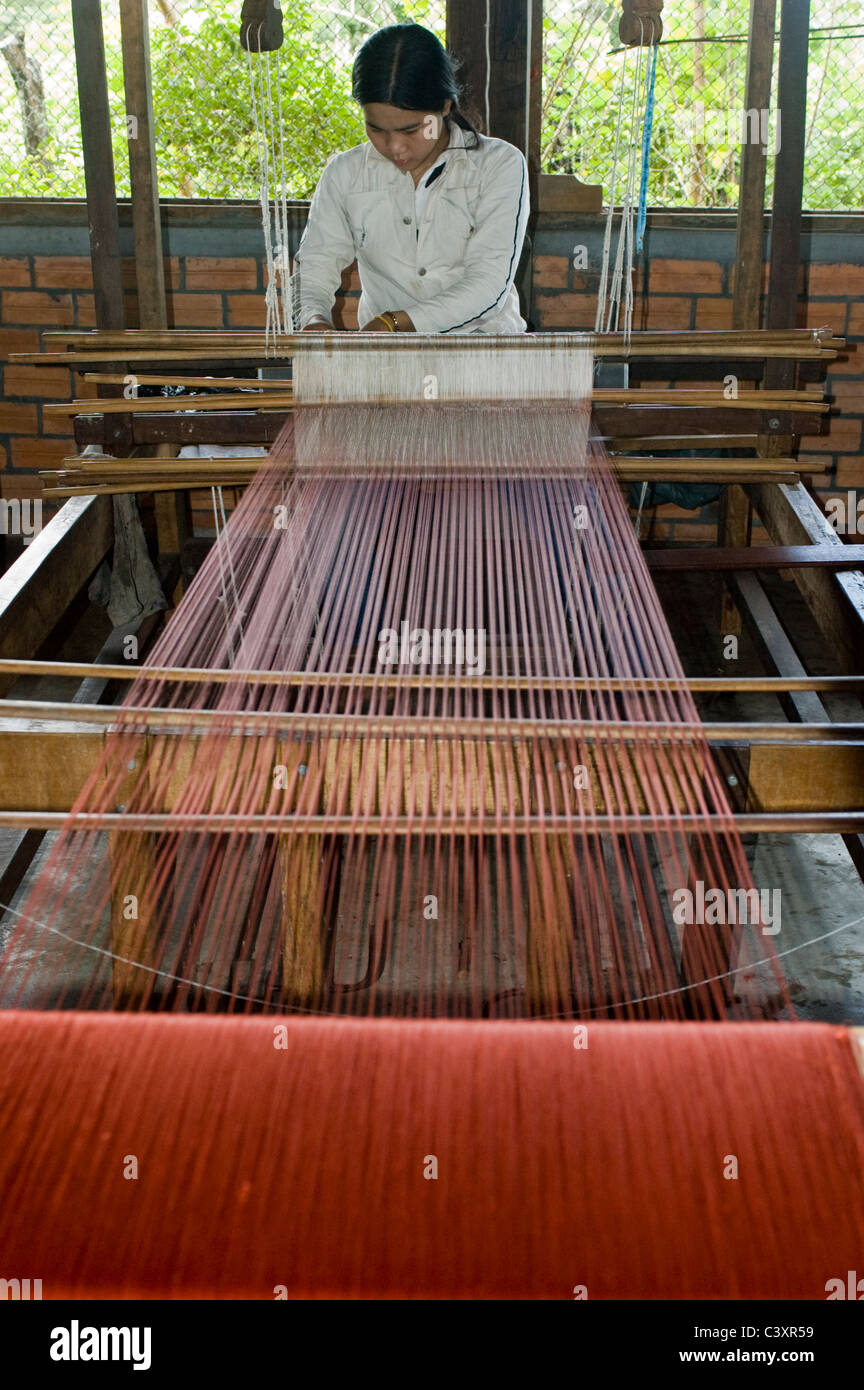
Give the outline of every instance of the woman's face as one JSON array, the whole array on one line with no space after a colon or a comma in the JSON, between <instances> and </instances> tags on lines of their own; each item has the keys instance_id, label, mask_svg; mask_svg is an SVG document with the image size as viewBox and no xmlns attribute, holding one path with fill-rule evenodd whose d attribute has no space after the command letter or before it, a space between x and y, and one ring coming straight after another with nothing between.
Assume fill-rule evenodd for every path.
<instances>
[{"instance_id":1,"label":"woman's face","mask_svg":"<svg viewBox=\"0 0 864 1390\"><path fill-rule=\"evenodd\" d=\"M376 150L403 172L416 172L430 159L442 137L444 128L443 118L449 113L452 103L448 98L442 112L436 113L406 110L382 103L369 103L363 107L368 138Z\"/></svg>"}]
</instances>

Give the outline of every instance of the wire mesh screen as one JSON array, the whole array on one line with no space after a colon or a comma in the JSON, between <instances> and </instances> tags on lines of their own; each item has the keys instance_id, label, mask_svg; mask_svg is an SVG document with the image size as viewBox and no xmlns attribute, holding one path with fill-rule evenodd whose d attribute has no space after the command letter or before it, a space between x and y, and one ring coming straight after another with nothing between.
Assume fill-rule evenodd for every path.
<instances>
[{"instance_id":1,"label":"wire mesh screen","mask_svg":"<svg viewBox=\"0 0 864 1390\"><path fill-rule=\"evenodd\" d=\"M149 7L153 99L159 188L162 198L258 198L258 173L246 56L239 43L241 0L154 0ZM5 61L0 66L0 196L84 197L85 191L71 8L67 0L0 0L0 44ZM309 198L328 156L363 139L363 124L350 90L351 59L364 38L387 23L420 21L445 39L445 0L292 0L282 6L285 43L276 57L285 115L290 197ZM118 0L103 0L102 10L117 189L120 196L129 196L129 169Z\"/></svg>"},{"instance_id":2,"label":"wire mesh screen","mask_svg":"<svg viewBox=\"0 0 864 1390\"><path fill-rule=\"evenodd\" d=\"M736 205L741 138L757 138L772 149L783 133L774 116L744 110L749 0L667 0L658 63L649 198L652 206L718 208ZM160 194L167 198L257 198L257 169L245 57L238 40L241 0L154 0L150 5L153 93ZM71 14L69 0L0 0L0 196L84 197L85 189ZM445 0L292 0L282 8L287 40L277 59L284 107L291 197L309 197L328 155L363 138L360 115L350 96L351 57L367 35L387 23L417 20L445 37ZM544 7L544 78L541 162L545 172L571 172L586 182L608 184L623 66L625 106L634 65L621 51L617 34L618 0L546 0ZM864 164L860 157L864 126L864 0L813 0L808 89L808 138L804 201L812 209L857 210L864 207ZM127 130L120 41L119 0L102 3L117 188L121 196L129 194Z\"/></svg>"},{"instance_id":3,"label":"wire mesh screen","mask_svg":"<svg viewBox=\"0 0 864 1390\"><path fill-rule=\"evenodd\" d=\"M664 32L658 55L648 200L651 206L717 208L737 205L741 142L756 139L771 153L782 139L782 114L745 109L749 0L666 0L663 15ZM544 78L541 166L548 173L572 173L585 182L607 186L620 102L622 98L627 130L635 69L633 54L622 51L618 35L619 4L612 0L547 0L544 9ZM864 128L864 3L860 0L813 0L809 51L807 145L803 203L811 209L844 211L864 208L864 166L859 155Z\"/></svg>"}]
</instances>

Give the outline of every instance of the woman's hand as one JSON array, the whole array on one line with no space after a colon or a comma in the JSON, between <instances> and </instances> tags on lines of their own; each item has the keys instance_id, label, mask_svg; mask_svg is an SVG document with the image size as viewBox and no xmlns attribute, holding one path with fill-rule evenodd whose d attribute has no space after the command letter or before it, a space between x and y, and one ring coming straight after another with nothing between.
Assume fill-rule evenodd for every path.
<instances>
[{"instance_id":1,"label":"woman's hand","mask_svg":"<svg viewBox=\"0 0 864 1390\"><path fill-rule=\"evenodd\" d=\"M327 333L335 331L333 324L329 320L322 317L315 317L300 331L305 332Z\"/></svg>"},{"instance_id":2,"label":"woman's hand","mask_svg":"<svg viewBox=\"0 0 864 1390\"><path fill-rule=\"evenodd\" d=\"M409 315L403 310L386 310L359 328L363 332L415 332L414 325Z\"/></svg>"}]
</instances>

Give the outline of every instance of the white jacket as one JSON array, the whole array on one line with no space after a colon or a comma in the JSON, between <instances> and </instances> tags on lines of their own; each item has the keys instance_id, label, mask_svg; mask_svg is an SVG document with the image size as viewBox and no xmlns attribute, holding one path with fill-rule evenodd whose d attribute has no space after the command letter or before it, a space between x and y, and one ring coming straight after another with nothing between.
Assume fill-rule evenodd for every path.
<instances>
[{"instance_id":1,"label":"white jacket","mask_svg":"<svg viewBox=\"0 0 864 1390\"><path fill-rule=\"evenodd\" d=\"M415 187L409 171L400 171L368 142L333 156L326 165L311 203L308 220L294 264L299 276L300 328L318 314L329 318L343 269L357 259L362 291L358 314L361 326L383 310L403 310L409 314L418 333L516 334L526 331L514 283L529 213L527 166L521 151L504 141L480 136L478 149L465 148L466 133L453 124L445 169L429 190L418 230L415 220Z\"/></svg>"}]
</instances>

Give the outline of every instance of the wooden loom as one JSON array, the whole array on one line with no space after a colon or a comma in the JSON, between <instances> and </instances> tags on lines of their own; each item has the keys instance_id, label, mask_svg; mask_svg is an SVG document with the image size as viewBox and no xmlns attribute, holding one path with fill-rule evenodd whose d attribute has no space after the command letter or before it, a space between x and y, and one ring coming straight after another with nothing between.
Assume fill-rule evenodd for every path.
<instances>
[{"instance_id":1,"label":"wooden loom","mask_svg":"<svg viewBox=\"0 0 864 1390\"><path fill-rule=\"evenodd\" d=\"M37 1104L65 1116L65 1096L78 1095L74 1113L39 1131L39 1170L61 1167L81 1194L73 1231L62 1209L53 1217L71 1233L61 1249L46 1238L36 1213L44 1194L36 1179L23 1188L23 1217L3 1231L10 1257L37 1248L53 1296L94 1297L123 1290L130 1297L271 1297L271 1288L291 1296L569 1297L574 1284L592 1297L821 1297L826 1278L850 1262L862 1216L852 1192L839 1195L847 1168L829 1174L828 1153L861 1145L860 1083L856 1077L855 1040L836 1031L782 1024L763 1034L755 1025L682 1026L588 1023L594 1052L589 1070L563 1072L554 1059L559 1048L571 1051L570 1026L557 1024L389 1024L364 1021L294 1019L285 1033L291 1085L279 1070L268 1019L29 1017L17 1010L0 1019L11 1062L0 1105L15 1105L22 1085L18 1061L35 1048L51 1065ZM767 626L779 670L776 676L739 680L705 679L688 682L694 692L764 690L796 703L806 722L704 726L712 753L739 778L739 830L842 832L854 855L863 823L861 726L824 723L818 696L832 691L861 692L864 680L851 674L817 678L792 668ZM790 1197L803 1180L789 1152L770 1152L784 1192L781 1223L752 1264L753 1197L723 1216L721 1245L705 1244L699 1202L702 1143L669 1163L666 1127L716 1127L716 1143L727 1147L725 1120L704 1089L701 1067L721 1068L737 1147L761 1170L766 1160L759 1138L745 1137L755 1086L783 1099L782 1128L814 1133L812 1159L824 1199L810 1204L807 1241L800 1243L801 1205ZM117 710L91 703L38 706L33 701L5 701L4 766L28 767L27 780L4 781L3 823L32 835L62 825L89 772L116 736ZM130 1135L129 1151L158 1154L156 1188L168 1200L176 1175L184 1171L184 1142L207 1147L207 1172L246 1174L256 1197L249 1218L243 1218L243 1252L227 1264L215 1254L238 1240L231 1204L217 1185L193 1183L175 1232L187 1248L182 1260L167 1267L152 1225L121 1196L106 1201L86 1150L71 1135L99 1123ZM498 1158L473 1160L454 1194L446 1256L398 1159L380 1169L381 1186L365 1187L359 1226L341 1130L366 1143L393 1126L387 1152L430 1147L421 1137L432 1123L439 1148L456 1162L457 1133L471 1147L508 1160L496 1178ZM320 836L282 835L285 946L282 967L285 1005L315 1005L322 966L322 879L334 863ZM826 626L852 640L860 618L849 598L861 579L842 566L861 561L824 528L796 546L774 545L762 559L715 551L759 612L758 590L748 589L750 561L767 567L792 567L814 594L826 595ZM296 1135L298 1125L313 1139L329 1177L305 1220L303 1151L283 1170L282 1196L266 1179L267 1163L232 1140L266 1125ZM80 575L111 534L97 540L95 521L107 498L72 498L41 540L45 554L63 556L61 534L91 548L64 568ZM7 683L21 673L67 675L88 686L130 679L130 669L116 662L87 665L7 659L0 670ZM640 1159L621 1157L608 1127L608 1088L646 1097L633 1122L640 1125ZM802 526L809 516L800 484L769 481L765 473L751 486L773 526L781 526L785 505ZM697 423L719 435L712 407L664 401L662 434L689 445ZM647 1168L651 1202L667 1232L675 1231L675 1259L667 1258L635 1216ZM518 1103L519 1075L538 1083L544 1098L527 1132L513 1140L508 1116ZM124 921L119 906L111 922L118 957L147 962L149 944ZM29 553L29 579L7 587L6 614L39 609L33 587L45 578ZM159 716L159 729L148 737L150 759L190 722L181 712ZM321 1112L321 1067L338 1069L339 1126ZM191 1101L179 1103L166 1080L180 1054L195 1080ZM117 1001L134 1007L141 977L120 962L113 975ZM396 1076L404 1065L430 1100L403 1108ZM351 1229L367 1255L361 1267L344 1258L342 1238L312 1233ZM286 743L279 756L311 764L327 742ZM820 338L796 334L806 364L837 350ZM218 441L223 412L174 418L174 428L192 420ZM531 1008L542 1015L560 1002L544 994L541 974L530 981ZM569 1155L567 1171L580 1174L554 1201L542 1192L558 1191L559 1142ZM691 1110L674 1119L674 1095L704 1095L698 1121ZM111 1255L133 1230L143 1257L131 1264ZM369 1097L366 1066L387 1096L386 1122ZM131 834L123 813L98 819L119 842ZM496 1193L498 1217L491 1227L473 1184ZM150 1131L150 1113L171 1116L173 1142ZM460 809L460 786L435 784L448 812ZM269 413L242 415L245 430L272 428ZM151 411L132 415L132 426L155 419L172 428L172 416ZM627 401L607 407L625 439ZM144 836L140 892L146 898L151 867ZM152 680L195 679L196 672L149 671ZM551 1227L558 1232L541 1259L536 1233ZM236 683L237 672L200 672L201 680ZM232 1084L224 1095L219 1080L230 1048ZM606 1135L607 1148L585 1150L585 1135ZM526 1198L526 1172L549 1174ZM799 1084L784 1091L780 1077L797 1068ZM456 1110L431 1099L438 1094L461 1097ZM810 1081L814 1065L821 1070L818 1101ZM745 416L752 428L762 423L752 404ZM107 1120L100 1099L106 1084L111 1098ZM274 1099L263 1107L262 1075ZM646 1073L634 1067L633 1037ZM520 1258L503 1260L500 1240ZM14 1143L7 1153L10 1173L16 1170ZM315 351L317 343L298 340L297 349ZM775 529L772 539L803 540ZM760 459L744 460L760 476Z\"/></svg>"},{"instance_id":2,"label":"wooden loom","mask_svg":"<svg viewBox=\"0 0 864 1390\"><path fill-rule=\"evenodd\" d=\"M795 568L805 593L820 600L832 634L853 652L863 608L852 602L859 583L860 554L815 520L815 510L796 476L793 458L774 454L775 439L816 428L826 407L814 377L843 345L825 334L791 330L782 334L635 334L627 355L635 368L649 355L650 370L675 376L696 362L703 381L713 369L725 377L732 361L757 383L776 361L792 362L800 384L782 392L752 389L731 402L710 387L595 391L594 425L621 453L612 456L621 477L699 477L748 484L778 544L758 551L649 552L649 562L658 571L673 565L731 570L765 632L767 651L777 660L777 676L751 680L719 679L690 682L692 691L773 691L797 704L798 725L705 725L709 743L739 790L736 807L742 831L837 831L859 864L861 752L858 726L827 726L817 694L864 687L856 665L843 662L850 675L813 679L789 663L764 613L765 598L750 569ZM111 710L6 703L6 715L18 723L1 734L14 765L31 767L26 789L8 787L1 814L6 825L41 832L59 825L103 753ZM183 414L167 413L164 399L108 401L97 415L90 400L56 408L74 412L78 443L106 443L122 418L127 440L163 444L193 438L200 443L266 443L281 429L291 406L290 389L259 382L260 395L228 393L182 397ZM77 368L107 367L121 352L133 375L169 356L171 380L204 380L201 371L273 364L263 345L244 334L239 347L221 335L107 333L50 335L51 351L27 357L29 362L69 362ZM301 1001L312 998L321 966L322 840L312 835L305 847L286 835L282 849L286 912L285 999ZM135 455L128 459L84 458L72 481L51 476L47 491L87 492L93 508L100 492L241 485L261 461L225 460L148 460ZM24 660L0 668L8 682L17 673L85 676L82 665L42 665ZM690 456L703 438L752 456L717 459ZM129 668L103 661L86 674L104 683L131 679ZM280 351L326 352L329 340L307 335L278 345ZM621 339L588 340L599 356L625 356ZM318 757L311 745L295 744L285 755L292 766ZM381 348L381 338L343 337L343 351ZM324 807L340 773L325 751ZM556 353L586 344L584 335L551 339ZM129 930L116 914L118 954L127 955ZM356 786L345 807L345 825L362 798ZM74 719L73 754L61 757ZM508 352L538 340L510 339ZM146 851L142 847L141 880L148 878ZM299 898L289 884L304 885ZM436 795L447 796L435 778ZM223 355L202 361L203 352Z\"/></svg>"},{"instance_id":3,"label":"wooden loom","mask_svg":"<svg viewBox=\"0 0 864 1390\"><path fill-rule=\"evenodd\" d=\"M411 1032L332 1020L291 1020L285 1043L291 1080L274 1064L267 1020L39 1018L13 1013L0 1018L9 1065L0 1105L15 1105L24 1087L30 1049L54 1059L50 1084L28 1092L58 1122L39 1131L36 1169L63 1171L81 1195L74 1218L55 1200L44 1217L39 1182L26 1181L20 1219L3 1229L5 1248L19 1262L35 1250L60 1295L269 1297L276 1286L295 1296L563 1296L618 1297L823 1297L824 1276L853 1267L864 1221L856 1189L842 1184L861 1156L862 1104L850 1037L830 1029L593 1024L591 1067L573 1076L570 1028L551 1024L419 1025ZM597 353L649 364L655 377L674 379L690 365L702 381L740 361L742 379L765 388L728 403L721 390L598 392L594 416L624 479L709 479L746 490L774 542L758 556L738 543L705 553L655 552L651 565L728 569L775 676L689 681L692 692L770 691L782 697L792 723L705 725L713 756L737 779L739 830L839 832L861 866L862 726L830 724L819 695L861 691L860 657L864 602L860 547L847 546L830 530L798 479L793 436L817 431L824 408L814 378L842 345L827 334L775 333L636 335L627 355L617 340L596 343ZM101 493L243 486L258 462L147 459L138 452L181 442L270 444L293 405L289 386L266 383L253 411L249 394L182 402L183 416L171 416L162 400L73 407L77 444L100 444L107 458L72 458L50 485L73 499L4 585L0 629L1 679L40 673L80 678L89 694L130 678L128 666L104 660L92 666L32 661L54 620L110 545L109 505ZM59 826L104 748L113 715L90 696L74 706L6 702L3 759L28 768L27 788L4 782L3 823L25 830L18 877L39 833ZM166 1268L159 1238L122 1196L93 1194L91 1158L75 1138L97 1122L125 1135L134 1123L137 1147L152 1152L156 1117L209 1156L174 1223L181 1257ZM116 388L126 371L203 384L202 375L274 365L258 335L55 334L56 360L94 369L97 384ZM320 847L312 834L305 844L283 836L286 1003L310 997L320 968ZM742 1150L781 1197L754 1253L753 1195L706 1229L700 1199L705 1155L689 1148L690 1126L723 1150L730 1115ZM801 667L751 570L791 570L834 648L841 675L811 678ZM446 1194L446 1241L440 1239L399 1155L424 1151L431 1126L464 1175ZM358 1146L380 1143L387 1158L356 1200L352 1163L333 1114ZM756 1112L763 1127L770 1102L776 1134L813 1134L803 1169L783 1146L767 1148L746 1126ZM251 1137L270 1126L294 1145L275 1185ZM182 1144L159 1135L154 1140L164 1166L155 1187L168 1199L185 1161ZM625 1095L641 1153L626 1155L610 1122L609 1095ZM300 1200L309 1164L322 1164L324 1204ZM178 1099L169 1081L180 1055L197 1081L190 1096ZM118 912L113 924L118 955L140 950ZM122 1260L130 1231L144 1253L134 1269ZM46 1236L53 1221L73 1233L61 1252ZM243 1215L222 1187L223 1174L242 1191ZM321 1108L320 1076L342 1108ZM119 998L136 987L123 970L114 976ZM76 1088L81 1108L67 1117L63 1099ZM733 459L700 458L698 450L734 450ZM231 682L238 673L206 671L201 679ZM312 1135L315 1159L297 1144L297 1133ZM10 1144L6 1173L26 1166ZM459 785L437 791L459 810ZM311 746L295 744L286 757L309 759ZM106 827L122 836L122 813Z\"/></svg>"}]
</instances>

